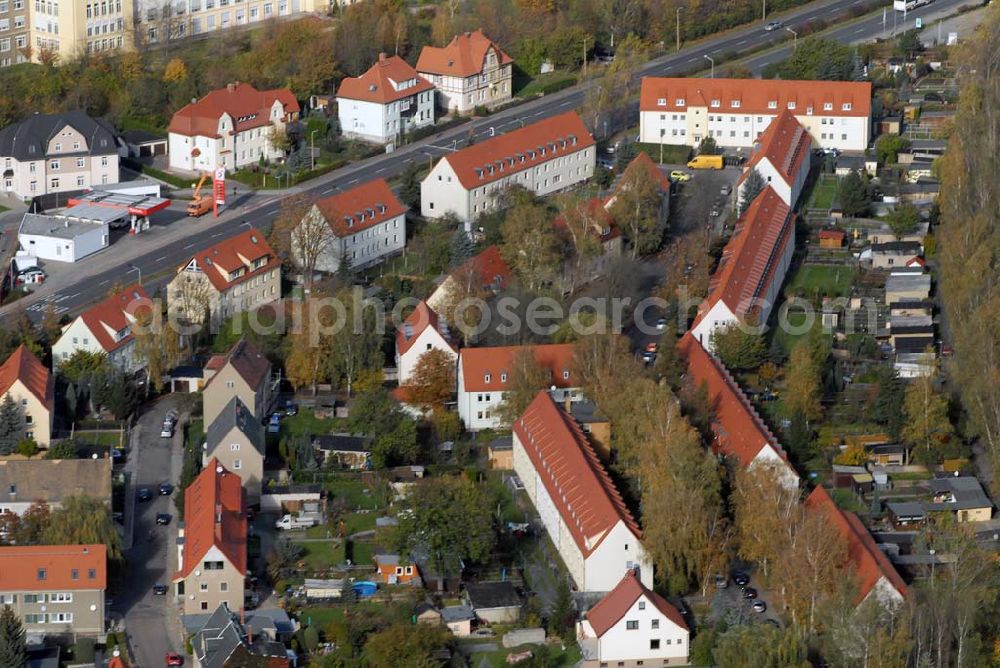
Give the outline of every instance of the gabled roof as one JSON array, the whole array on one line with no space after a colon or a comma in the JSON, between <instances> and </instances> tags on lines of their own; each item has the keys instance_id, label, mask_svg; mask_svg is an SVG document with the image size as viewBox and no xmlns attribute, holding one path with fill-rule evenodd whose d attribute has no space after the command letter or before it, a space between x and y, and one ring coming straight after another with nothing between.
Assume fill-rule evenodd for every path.
<instances>
[{"instance_id":1,"label":"gabled roof","mask_svg":"<svg viewBox=\"0 0 1000 668\"><path fill-rule=\"evenodd\" d=\"M425 301L421 300L403 322L396 332L396 349L399 355L405 354L424 331L428 328L434 329L451 348L457 351L456 346L452 343L447 324L442 321L437 313L427 305Z\"/></svg>"},{"instance_id":2,"label":"gabled roof","mask_svg":"<svg viewBox=\"0 0 1000 668\"><path fill-rule=\"evenodd\" d=\"M46 159L50 141L67 126L72 128L83 135L86 145L75 151L68 145L64 147L59 156L108 155L116 154L118 149L115 128L105 120L93 118L79 110L55 114L34 114L21 121L7 126L0 130L0 157L11 157L19 161L34 161Z\"/></svg>"},{"instance_id":3,"label":"gabled roof","mask_svg":"<svg viewBox=\"0 0 1000 668\"><path fill-rule=\"evenodd\" d=\"M218 355L211 357L205 368L220 370L228 364L232 366L248 386L252 388L259 388L268 378L270 371L270 363L266 356L249 340L242 337L230 350L226 355ZM206 384L206 389L218 375L217 372Z\"/></svg>"},{"instance_id":4,"label":"gabled roof","mask_svg":"<svg viewBox=\"0 0 1000 668\"><path fill-rule=\"evenodd\" d=\"M792 184L804 161L809 159L812 138L790 110L785 109L773 120L757 141L755 150L746 165L740 180L743 181L746 177L762 160L767 159L784 181L788 184Z\"/></svg>"},{"instance_id":5,"label":"gabled roof","mask_svg":"<svg viewBox=\"0 0 1000 668\"><path fill-rule=\"evenodd\" d=\"M374 439L370 436L341 433L335 434L326 434L314 435L312 438L312 446L326 452L349 452L361 454L366 454L370 453Z\"/></svg>"},{"instance_id":6,"label":"gabled roof","mask_svg":"<svg viewBox=\"0 0 1000 668\"><path fill-rule=\"evenodd\" d=\"M568 415L558 407L547 391L542 390L513 425L513 432L525 451L539 479L545 487L556 508L584 557L589 556L620 521L639 539L642 532L579 425Z\"/></svg>"},{"instance_id":7,"label":"gabled roof","mask_svg":"<svg viewBox=\"0 0 1000 668\"><path fill-rule=\"evenodd\" d=\"M220 445L222 441L233 429L237 429L246 436L249 442L262 457L265 451L265 437L263 425L237 395L233 397L208 427L205 436L207 447L206 452L211 453Z\"/></svg>"},{"instance_id":8,"label":"gabled roof","mask_svg":"<svg viewBox=\"0 0 1000 668\"><path fill-rule=\"evenodd\" d=\"M687 364L687 380L696 391L703 387L707 390L708 407L713 413L712 429L715 436L713 450L727 457L733 457L745 468L750 466L765 446L773 448L793 476L798 476L787 460L787 456L775 437L767 427L735 381L718 359L714 358L689 331L678 342L679 351Z\"/></svg>"},{"instance_id":9,"label":"gabled roof","mask_svg":"<svg viewBox=\"0 0 1000 668\"><path fill-rule=\"evenodd\" d=\"M636 156L626 167L621 176L613 194L617 195L621 190L623 182L627 182L626 177L636 171L641 170L646 171L659 186L662 191L669 191L671 186L670 178L662 171L645 151L640 151ZM613 200L613 196L609 200L609 204Z\"/></svg>"},{"instance_id":10,"label":"gabled roof","mask_svg":"<svg viewBox=\"0 0 1000 668\"><path fill-rule=\"evenodd\" d=\"M483 286L489 286L490 289L499 290L505 288L513 275L511 270L502 257L498 245L491 245L476 255L470 258L451 273L451 277L462 276L472 271L481 281Z\"/></svg>"},{"instance_id":11,"label":"gabled roof","mask_svg":"<svg viewBox=\"0 0 1000 668\"><path fill-rule=\"evenodd\" d=\"M738 221L732 237L725 247L718 267L710 280L709 293L699 306L698 320L719 301L724 302L731 312L741 319L758 312L762 305L760 299L767 294L771 281L775 280L779 264L777 260L790 242L794 232L794 216L789 207L771 187L767 186L754 200Z\"/></svg>"},{"instance_id":12,"label":"gabled roof","mask_svg":"<svg viewBox=\"0 0 1000 668\"><path fill-rule=\"evenodd\" d=\"M419 57L416 68L418 72L465 78L481 73L484 69L486 56L490 48L495 49L500 66L513 63L513 59L501 50L499 46L483 34L481 28L474 31L456 35L448 45L442 48L429 46L423 48Z\"/></svg>"},{"instance_id":13,"label":"gabled roof","mask_svg":"<svg viewBox=\"0 0 1000 668\"><path fill-rule=\"evenodd\" d=\"M384 179L377 178L345 191L317 201L314 205L338 238L353 235L404 214L407 209L396 197Z\"/></svg>"},{"instance_id":14,"label":"gabled roof","mask_svg":"<svg viewBox=\"0 0 1000 668\"><path fill-rule=\"evenodd\" d=\"M641 596L648 601L662 614L679 627L689 631L688 625L679 611L668 601L643 585L634 570L629 569L619 583L586 613L586 617L597 636L602 636L619 621L620 621Z\"/></svg>"},{"instance_id":15,"label":"gabled roof","mask_svg":"<svg viewBox=\"0 0 1000 668\"><path fill-rule=\"evenodd\" d=\"M379 53L379 60L360 77L348 77L343 80L337 93L337 98L365 101L384 105L434 88L432 84L418 74L416 70L398 56L387 56Z\"/></svg>"},{"instance_id":16,"label":"gabled roof","mask_svg":"<svg viewBox=\"0 0 1000 668\"><path fill-rule=\"evenodd\" d=\"M871 94L872 86L870 82L851 82L753 79L644 77L641 84L640 110L644 112L672 112L685 111L692 106L707 107L713 113L776 115L781 109L789 109L798 114L812 114L818 116L833 116L866 117L871 115Z\"/></svg>"},{"instance_id":17,"label":"gabled roof","mask_svg":"<svg viewBox=\"0 0 1000 668\"><path fill-rule=\"evenodd\" d=\"M220 550L239 573L247 574L247 534L246 495L239 477L223 467L216 458L212 458L185 491L184 534L184 548L182 570L175 576L175 581L185 578L200 565L205 555L214 547Z\"/></svg>"},{"instance_id":18,"label":"gabled roof","mask_svg":"<svg viewBox=\"0 0 1000 668\"><path fill-rule=\"evenodd\" d=\"M511 346L468 348L462 348L459 353L463 387L466 392L494 391L503 391L508 388L509 376L512 369L514 356L521 350L532 349L538 366L549 370L551 374L550 382L545 385L561 388L575 387L576 380L572 372L574 348L573 344L543 344L531 346ZM508 374L508 378L504 381L504 374ZM486 380L488 374L490 379Z\"/></svg>"},{"instance_id":19,"label":"gabled roof","mask_svg":"<svg viewBox=\"0 0 1000 668\"><path fill-rule=\"evenodd\" d=\"M0 546L0 591L8 592L27 591L59 591L104 590L107 583L107 550L104 544L87 545L56 545Z\"/></svg>"},{"instance_id":20,"label":"gabled roof","mask_svg":"<svg viewBox=\"0 0 1000 668\"><path fill-rule=\"evenodd\" d=\"M16 381L20 381L22 385L44 405L51 410L53 406L54 386L54 380L48 369L22 344L14 351L0 367L0 396L6 394Z\"/></svg>"},{"instance_id":21,"label":"gabled roof","mask_svg":"<svg viewBox=\"0 0 1000 668\"><path fill-rule=\"evenodd\" d=\"M908 595L907 586L884 553L878 549L874 539L855 514L838 508L833 500L823 487L819 486L809 495L804 503L807 510L825 512L830 524L841 534L846 543L849 563L854 571L858 588L858 603L862 602L883 578L904 598Z\"/></svg>"},{"instance_id":22,"label":"gabled roof","mask_svg":"<svg viewBox=\"0 0 1000 668\"><path fill-rule=\"evenodd\" d=\"M281 103L285 114L300 112L299 105L293 93L287 88L259 91L250 84L242 83L235 83L212 91L198 101L185 105L172 116L168 132L189 136L218 137L218 120L224 115L229 115L232 119L237 133L252 128L271 125L270 110L276 100Z\"/></svg>"},{"instance_id":23,"label":"gabled roof","mask_svg":"<svg viewBox=\"0 0 1000 668\"><path fill-rule=\"evenodd\" d=\"M219 242L193 255L176 269L178 273L185 271L192 262L196 262L196 271L203 273L218 292L226 291L233 286L270 271L280 266L280 261L262 233L254 227ZM264 260L260 267L254 268L254 261ZM240 275L232 276L241 271Z\"/></svg>"},{"instance_id":24,"label":"gabled roof","mask_svg":"<svg viewBox=\"0 0 1000 668\"><path fill-rule=\"evenodd\" d=\"M519 129L481 141L443 157L442 160L449 164L463 187L468 190L485 185L552 160L589 148L596 143L576 112L572 111L545 119Z\"/></svg>"},{"instance_id":25,"label":"gabled roof","mask_svg":"<svg viewBox=\"0 0 1000 668\"><path fill-rule=\"evenodd\" d=\"M150 307L151 303L145 290L138 284L133 284L110 296L83 312L79 316L105 352L109 354L131 342L134 338L131 328L136 319L136 314L141 307ZM125 335L118 339L119 334L128 331Z\"/></svg>"},{"instance_id":26,"label":"gabled roof","mask_svg":"<svg viewBox=\"0 0 1000 668\"><path fill-rule=\"evenodd\" d=\"M0 501L15 501L31 503L41 501L54 505L60 504L65 498L76 495L84 495L110 503L112 495L112 460L108 457L95 458L54 460L42 459L0 461Z\"/></svg>"},{"instance_id":27,"label":"gabled roof","mask_svg":"<svg viewBox=\"0 0 1000 668\"><path fill-rule=\"evenodd\" d=\"M589 233L602 243L620 236L621 233L610 210L613 198L607 201L594 197L579 205L586 209L590 222ZM563 214L558 214L553 220L553 225L558 231L569 233Z\"/></svg>"},{"instance_id":28,"label":"gabled roof","mask_svg":"<svg viewBox=\"0 0 1000 668\"><path fill-rule=\"evenodd\" d=\"M475 611L509 607L519 607L523 602L514 585L509 580L497 582L482 582L470 583L466 585L466 591L470 605Z\"/></svg>"}]
</instances>

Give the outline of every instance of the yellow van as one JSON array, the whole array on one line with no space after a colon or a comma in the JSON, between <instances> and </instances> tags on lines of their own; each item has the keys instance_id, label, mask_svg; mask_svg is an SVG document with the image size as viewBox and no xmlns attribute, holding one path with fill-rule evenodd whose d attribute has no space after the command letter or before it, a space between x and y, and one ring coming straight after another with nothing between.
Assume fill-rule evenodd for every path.
<instances>
[{"instance_id":1,"label":"yellow van","mask_svg":"<svg viewBox=\"0 0 1000 668\"><path fill-rule=\"evenodd\" d=\"M687 167L691 169L723 169L724 165L724 157L721 155L699 155L687 163Z\"/></svg>"}]
</instances>

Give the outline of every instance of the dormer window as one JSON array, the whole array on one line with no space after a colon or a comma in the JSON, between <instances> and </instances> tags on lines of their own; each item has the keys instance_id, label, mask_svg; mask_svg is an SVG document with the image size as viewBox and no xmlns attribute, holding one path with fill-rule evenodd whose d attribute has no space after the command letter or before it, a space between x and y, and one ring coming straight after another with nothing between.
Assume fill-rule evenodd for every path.
<instances>
[{"instance_id":1,"label":"dormer window","mask_svg":"<svg viewBox=\"0 0 1000 668\"><path fill-rule=\"evenodd\" d=\"M506 383L507 381L507 374L506 372L502 372L501 375L501 381L502 383Z\"/></svg>"},{"instance_id":2,"label":"dormer window","mask_svg":"<svg viewBox=\"0 0 1000 668\"><path fill-rule=\"evenodd\" d=\"M768 102L768 108L771 109L776 109L777 107L777 102L776 100L772 100Z\"/></svg>"},{"instance_id":3,"label":"dormer window","mask_svg":"<svg viewBox=\"0 0 1000 668\"><path fill-rule=\"evenodd\" d=\"M806 109L807 116L808 115L812 115L813 113L813 108L812 106L808 106Z\"/></svg>"},{"instance_id":4,"label":"dormer window","mask_svg":"<svg viewBox=\"0 0 1000 668\"><path fill-rule=\"evenodd\" d=\"M485 373L487 374L484 374L484 383L489 384L491 381L491 376L489 373Z\"/></svg>"},{"instance_id":5,"label":"dormer window","mask_svg":"<svg viewBox=\"0 0 1000 668\"><path fill-rule=\"evenodd\" d=\"M657 103L658 106L666 106L666 98L658 98Z\"/></svg>"},{"instance_id":6,"label":"dormer window","mask_svg":"<svg viewBox=\"0 0 1000 668\"><path fill-rule=\"evenodd\" d=\"M829 111L833 109L833 105L831 102L827 102L823 104L823 110L825 111Z\"/></svg>"},{"instance_id":7,"label":"dormer window","mask_svg":"<svg viewBox=\"0 0 1000 668\"><path fill-rule=\"evenodd\" d=\"M731 108L740 108L741 102L740 100L732 100L731 103Z\"/></svg>"},{"instance_id":8,"label":"dormer window","mask_svg":"<svg viewBox=\"0 0 1000 668\"><path fill-rule=\"evenodd\" d=\"M721 106L721 102L717 99L713 99L709 105L713 108L717 108Z\"/></svg>"},{"instance_id":9,"label":"dormer window","mask_svg":"<svg viewBox=\"0 0 1000 668\"><path fill-rule=\"evenodd\" d=\"M681 107L685 106L685 99L683 98L677 98L675 101L675 106Z\"/></svg>"},{"instance_id":10,"label":"dormer window","mask_svg":"<svg viewBox=\"0 0 1000 668\"><path fill-rule=\"evenodd\" d=\"M842 106L842 110L845 111L851 111L852 109L852 104L850 103L844 103Z\"/></svg>"},{"instance_id":11,"label":"dormer window","mask_svg":"<svg viewBox=\"0 0 1000 668\"><path fill-rule=\"evenodd\" d=\"M794 110L796 107L796 103L793 101L789 101L787 104L787 108L790 110Z\"/></svg>"},{"instance_id":12,"label":"dormer window","mask_svg":"<svg viewBox=\"0 0 1000 668\"><path fill-rule=\"evenodd\" d=\"M570 371L568 370L564 370L563 373L563 378L564 380L568 380L570 376Z\"/></svg>"}]
</instances>

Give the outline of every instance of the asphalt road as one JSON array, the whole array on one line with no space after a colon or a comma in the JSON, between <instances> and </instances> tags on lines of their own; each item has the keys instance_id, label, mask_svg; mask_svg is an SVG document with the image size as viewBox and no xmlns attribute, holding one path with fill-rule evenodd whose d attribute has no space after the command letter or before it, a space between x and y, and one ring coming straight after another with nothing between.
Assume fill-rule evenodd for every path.
<instances>
[{"instance_id":1,"label":"asphalt road","mask_svg":"<svg viewBox=\"0 0 1000 668\"><path fill-rule=\"evenodd\" d=\"M151 294L169 280L165 275L199 249L235 233L246 223L266 228L279 212L280 197L273 195L242 196L233 209L216 220L206 217L193 221L185 219L179 207L163 214L155 222L151 238L161 237L163 242L140 254L131 246L136 239L126 238L64 272L68 277L54 276L50 283L10 307L0 307L0 322L15 309L26 308L30 317L39 321L48 303L55 303L57 314L74 313L103 297L112 283L135 280L134 266L148 279L143 284ZM491 133L503 133L583 105L589 83L584 83L442 132L387 154L354 163L309 182L303 190L308 196L321 197L378 177L389 178L402 172L413 162L428 161L446 154L465 142L470 133L478 139L488 138ZM759 22L697 43L651 61L638 70L637 76L660 75L683 75L708 65L707 57L730 55L759 47L762 43L787 44L746 59L751 69L758 70L766 64L786 59L792 47L784 30L764 32ZM818 2L780 16L786 26L796 29L815 19L825 20L854 6L862 6L862 0L835 0L828 2ZM850 22L826 35L847 42L867 41L883 35L882 16L878 15L858 22ZM908 24L918 17L928 17L970 2L966 0L937 0L930 5L908 13ZM182 236L163 228L185 226Z\"/></svg>"}]
</instances>

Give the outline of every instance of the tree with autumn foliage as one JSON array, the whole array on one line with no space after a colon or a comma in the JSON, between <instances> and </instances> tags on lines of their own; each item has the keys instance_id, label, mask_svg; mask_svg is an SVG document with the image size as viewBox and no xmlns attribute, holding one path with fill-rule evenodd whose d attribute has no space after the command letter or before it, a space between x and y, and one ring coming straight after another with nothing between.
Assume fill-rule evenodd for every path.
<instances>
[{"instance_id":1,"label":"tree with autumn foliage","mask_svg":"<svg viewBox=\"0 0 1000 668\"><path fill-rule=\"evenodd\" d=\"M415 366L411 378L405 387L408 391L409 402L428 409L439 409L454 396L456 385L456 379L455 370L456 364L454 355L438 348L433 348L421 354Z\"/></svg>"},{"instance_id":2,"label":"tree with autumn foliage","mask_svg":"<svg viewBox=\"0 0 1000 668\"><path fill-rule=\"evenodd\" d=\"M602 249L599 237L609 217L603 206L594 207L588 199L565 194L559 198L558 203L560 211L559 218L561 222L559 232L565 241L568 249L572 266L569 272L570 283L568 287L570 292L574 291L577 281L581 279L585 265L600 254Z\"/></svg>"},{"instance_id":3,"label":"tree with autumn foliage","mask_svg":"<svg viewBox=\"0 0 1000 668\"><path fill-rule=\"evenodd\" d=\"M822 367L823 360L819 359L816 343L806 338L796 344L792 350L785 374L784 404L789 415L801 414L809 421L818 420L822 415L821 395Z\"/></svg>"},{"instance_id":4,"label":"tree with autumn foliage","mask_svg":"<svg viewBox=\"0 0 1000 668\"><path fill-rule=\"evenodd\" d=\"M797 505L790 526L790 541L781 552L775 562L776 572L781 574L779 591L781 603L794 625L799 626L811 634L817 631L818 616L825 601L836 593L845 575L848 555L846 540L824 512Z\"/></svg>"},{"instance_id":5,"label":"tree with autumn foliage","mask_svg":"<svg viewBox=\"0 0 1000 668\"><path fill-rule=\"evenodd\" d=\"M945 447L954 435L954 429L948 413L948 397L935 386L935 376L925 375L913 380L905 392L904 403L904 413L906 418L901 431L901 437L904 442L914 448L913 457L924 464L938 463L943 457Z\"/></svg>"},{"instance_id":6,"label":"tree with autumn foliage","mask_svg":"<svg viewBox=\"0 0 1000 668\"><path fill-rule=\"evenodd\" d=\"M618 184L610 211L614 220L619 221L630 244L633 258L658 250L663 239L663 227L660 220L662 197L659 183L647 169L627 169Z\"/></svg>"},{"instance_id":7,"label":"tree with autumn foliage","mask_svg":"<svg viewBox=\"0 0 1000 668\"><path fill-rule=\"evenodd\" d=\"M332 308L321 308L318 294L313 297L291 306L291 314L296 323L289 330L286 336L287 355L285 361L286 377L297 390L308 386L315 396L318 384L330 378L330 361L332 333L331 329L335 316Z\"/></svg>"},{"instance_id":8,"label":"tree with autumn foliage","mask_svg":"<svg viewBox=\"0 0 1000 668\"><path fill-rule=\"evenodd\" d=\"M738 555L744 560L759 564L765 578L769 577L774 567L780 560L791 541L790 530L797 515L800 496L798 489L783 484L783 472L779 464L762 463L747 468L739 467L735 473L731 498Z\"/></svg>"},{"instance_id":9,"label":"tree with autumn foliage","mask_svg":"<svg viewBox=\"0 0 1000 668\"><path fill-rule=\"evenodd\" d=\"M540 290L551 283L561 263L561 258L558 240L555 233L551 217L545 205L539 202L525 202L514 205L507 213L501 226L503 242L500 248L502 256L515 273L522 284L530 291Z\"/></svg>"},{"instance_id":10,"label":"tree with autumn foliage","mask_svg":"<svg viewBox=\"0 0 1000 668\"><path fill-rule=\"evenodd\" d=\"M548 388L551 383L552 378L550 370L540 365L536 358L534 348L530 346L525 346L520 348L512 355L510 368L507 373L507 382L503 391L503 401L497 409L497 413L502 423L506 425L511 425L518 419L540 390Z\"/></svg>"}]
</instances>

